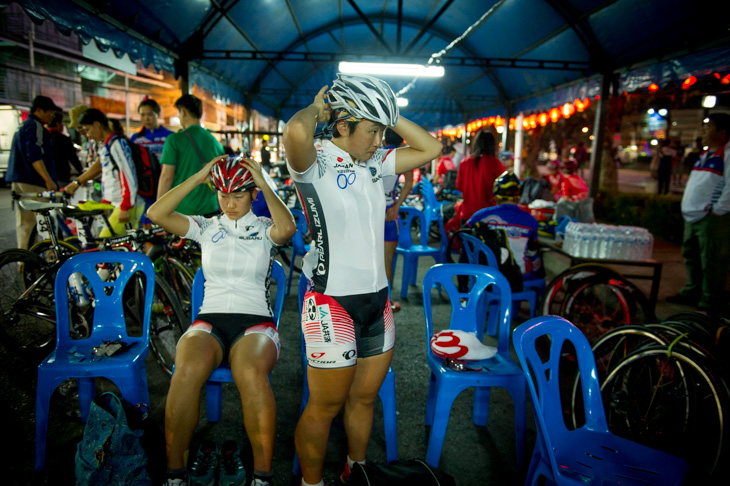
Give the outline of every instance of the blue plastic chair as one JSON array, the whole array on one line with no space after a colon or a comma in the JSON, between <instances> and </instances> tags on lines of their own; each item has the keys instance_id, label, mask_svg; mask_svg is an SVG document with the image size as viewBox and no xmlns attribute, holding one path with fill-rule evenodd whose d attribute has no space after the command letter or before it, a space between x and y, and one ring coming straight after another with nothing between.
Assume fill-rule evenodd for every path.
<instances>
[{"instance_id":1,"label":"blue plastic chair","mask_svg":"<svg viewBox=\"0 0 730 486\"><path fill-rule=\"evenodd\" d=\"M297 228L295 233L292 237L292 253L290 257L290 264L286 295L289 295L291 288L295 263L296 256L304 256L310 250L310 245L306 245L304 241L304 234L308 233L308 224L303 211L300 209L292 209L290 210L295 219Z\"/></svg>"},{"instance_id":2,"label":"blue plastic chair","mask_svg":"<svg viewBox=\"0 0 730 486\"><path fill-rule=\"evenodd\" d=\"M206 409L208 422L217 422L221 419L222 405L222 383L233 383L233 380L229 363L224 362L211 374L206 383ZM273 260L271 276L277 284L277 289L273 311L273 320L277 330L279 324L285 293L286 276L282 265L278 261ZM192 297L192 321L194 322L198 314L203 301L205 276L201 267L196 273L193 284Z\"/></svg>"},{"instance_id":3,"label":"blue plastic chair","mask_svg":"<svg viewBox=\"0 0 730 486\"><path fill-rule=\"evenodd\" d=\"M425 424L431 426L426 457L426 462L433 467L438 467L453 401L464 390L474 386L473 423L486 427L491 386L502 387L508 391L514 402L517 462L519 469L523 465L526 424L526 383L520 368L510 357L510 325L511 293L509 284L504 276L495 269L481 265L463 264L442 264L431 267L425 275L423 285L423 300L426 326L427 360L431 370ZM481 340L485 321L487 292L490 286L496 286L499 290L493 294L497 305L492 310L498 314L499 325L497 334L491 334L497 337L497 354L490 359L470 361L470 366L480 371L454 371L444 365L444 360L433 353L430 346L430 339L434 333L430 287L440 284L445 290L451 303L451 321L440 327L474 333ZM468 276L473 282L469 291L464 293L459 292L454 276Z\"/></svg>"},{"instance_id":4,"label":"blue plastic chair","mask_svg":"<svg viewBox=\"0 0 730 486\"><path fill-rule=\"evenodd\" d=\"M110 251L82 253L73 256L60 267L56 275L54 288L57 334L55 350L39 364L36 397L35 468L40 471L44 469L50 399L57 386L67 379L76 378L78 383L79 401L82 421L86 421L95 392L95 377L103 377L109 379L117 386L123 398L133 404L149 404L145 359L149 350L149 329L154 290L155 272L151 261L145 254ZM69 321L69 308L68 285L69 277L77 271L88 280L88 287L93 293L93 325L88 337L81 339L72 339ZM128 335L123 302L123 293L132 276L140 272L145 277L144 294L136 297L145 303L140 337ZM92 349L107 341L120 340L131 348L109 357L93 358ZM104 282L97 273L97 264L114 264L118 272L115 280Z\"/></svg>"},{"instance_id":5,"label":"blue plastic chair","mask_svg":"<svg viewBox=\"0 0 730 486\"><path fill-rule=\"evenodd\" d=\"M608 428L593 354L587 338L569 321L557 316L545 316L531 319L515 329L513 336L515 350L527 380L537 424L537 440L525 484L536 485L542 476L556 485L601 485L605 484L648 485L681 485L688 471L688 465L684 460L613 435ZM580 428L569 431L564 422L560 391L559 372L562 351L567 340L575 348L580 376L586 423ZM540 354L536 348L537 339L548 335L550 339L540 339Z\"/></svg>"},{"instance_id":6,"label":"blue plastic chair","mask_svg":"<svg viewBox=\"0 0 730 486\"><path fill-rule=\"evenodd\" d=\"M418 266L418 260L422 257L433 257L436 263L443 263L444 254L441 248L434 248L428 245L428 228L425 216L423 212L411 207L401 207L399 211L399 239L395 254L393 261L393 270L395 271L397 260L399 255L403 257L403 267L400 294L402 299L406 299L408 294L409 285L415 285L416 281ZM411 225L414 220L419 221L420 235L420 241L417 243L413 242L411 231Z\"/></svg>"},{"instance_id":7,"label":"blue plastic chair","mask_svg":"<svg viewBox=\"0 0 730 486\"><path fill-rule=\"evenodd\" d=\"M535 317L537 313L537 306L538 300L545 288L545 279L533 279L531 280L523 280L523 290L519 292L512 292L513 310L514 315L519 315L519 303L522 301L527 301L530 309L530 317ZM486 258L487 266L498 269L498 261L491 249L478 238L464 233L459 233L459 236L462 240L464 249L466 253L469 263L480 264L480 257L482 254Z\"/></svg>"},{"instance_id":8,"label":"blue plastic chair","mask_svg":"<svg viewBox=\"0 0 730 486\"><path fill-rule=\"evenodd\" d=\"M379 391L379 396L382 404L386 446L386 454L388 463L398 462L397 441L396 417L395 374L391 366L389 368L384 381ZM303 380L302 399L300 409L300 415L304 410L308 402L309 394L307 370L306 348L303 334L301 334L301 362L303 373ZM304 297L307 289L308 280L303 273L300 277L298 288L298 296L299 308L302 309ZM292 471L293 475L297 476L301 474L301 470L298 456L295 451L295 457Z\"/></svg>"},{"instance_id":9,"label":"blue plastic chair","mask_svg":"<svg viewBox=\"0 0 730 486\"><path fill-rule=\"evenodd\" d=\"M441 262L445 262L448 243L448 239L445 231L443 218L441 210L442 206L448 202L444 201L438 201L432 183L424 177L419 183L420 188L419 192L421 193L424 207L423 211L426 221L426 227L430 229L434 221L438 225L440 236L440 247L443 254Z\"/></svg>"}]
</instances>

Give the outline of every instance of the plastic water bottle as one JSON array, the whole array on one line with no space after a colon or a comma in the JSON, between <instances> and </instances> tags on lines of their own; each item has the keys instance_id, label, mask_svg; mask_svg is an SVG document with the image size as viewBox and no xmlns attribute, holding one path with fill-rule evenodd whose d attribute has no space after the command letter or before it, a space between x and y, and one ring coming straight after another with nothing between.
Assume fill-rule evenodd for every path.
<instances>
[{"instance_id":1,"label":"plastic water bottle","mask_svg":"<svg viewBox=\"0 0 730 486\"><path fill-rule=\"evenodd\" d=\"M598 241L597 258L606 259L608 254L608 241L609 227L602 224L598 226Z\"/></svg>"},{"instance_id":2,"label":"plastic water bottle","mask_svg":"<svg viewBox=\"0 0 730 486\"><path fill-rule=\"evenodd\" d=\"M69 284L71 293L77 305L83 307L88 306L89 302L85 292L84 285L81 273L76 272L69 275Z\"/></svg>"},{"instance_id":3,"label":"plastic water bottle","mask_svg":"<svg viewBox=\"0 0 730 486\"><path fill-rule=\"evenodd\" d=\"M575 225L572 221L566 226L563 241L563 250L572 256L575 239Z\"/></svg>"}]
</instances>

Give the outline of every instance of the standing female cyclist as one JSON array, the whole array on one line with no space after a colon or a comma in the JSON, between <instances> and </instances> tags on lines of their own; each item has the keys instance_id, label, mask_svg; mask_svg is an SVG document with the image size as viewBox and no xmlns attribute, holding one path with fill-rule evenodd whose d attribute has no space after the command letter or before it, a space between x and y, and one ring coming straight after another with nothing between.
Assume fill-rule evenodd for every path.
<instances>
[{"instance_id":1,"label":"standing female cyclist","mask_svg":"<svg viewBox=\"0 0 730 486\"><path fill-rule=\"evenodd\" d=\"M230 362L233 379L240 392L246 432L253 450L254 462L253 485L272 485L272 458L275 435L276 405L268 377L279 356L279 337L273 322L268 290L274 247L286 243L296 230L293 216L265 181L258 163L246 158L222 156L213 160L197 173L167 193L148 209L150 219L172 233L199 242L202 252L202 266L205 277L204 297L199 316L177 343L174 373L167 398L165 416L168 485L187 485L185 457L198 421L200 390L212 372L226 359ZM217 462L221 462L220 485L241 485L245 478L235 447L230 443L219 452L211 441L205 441L189 474L192 484L213 484ZM212 177L222 214L211 218L188 216L175 212L176 207L197 186L209 183ZM251 210L251 199L257 187L262 191L273 219L256 217Z\"/></svg>"},{"instance_id":2,"label":"standing female cyclist","mask_svg":"<svg viewBox=\"0 0 730 486\"><path fill-rule=\"evenodd\" d=\"M305 257L302 270L312 282L305 297L302 325L308 362L309 400L295 431L295 443L302 467L302 485L323 485L322 472L331 422L344 404L344 422L348 440L348 461L341 479L346 482L354 462L364 462L372 424L373 404L390 365L395 334L385 274L383 253L385 206L382 177L407 172L435 158L441 152L441 144L424 130L399 115L395 96L386 82L367 76L338 74L331 90L321 87L312 104L295 114L286 125L283 136L289 170L299 192L310 226L312 249ZM410 146L396 149L380 149L384 128L391 126ZM331 139L314 140L316 122L327 124L323 133L331 135Z\"/></svg>"}]
</instances>

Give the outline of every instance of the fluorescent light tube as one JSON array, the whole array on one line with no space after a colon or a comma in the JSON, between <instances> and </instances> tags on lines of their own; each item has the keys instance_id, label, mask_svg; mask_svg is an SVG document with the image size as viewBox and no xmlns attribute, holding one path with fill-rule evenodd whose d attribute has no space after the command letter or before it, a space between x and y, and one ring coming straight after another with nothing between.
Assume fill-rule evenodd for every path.
<instances>
[{"instance_id":1,"label":"fluorescent light tube","mask_svg":"<svg viewBox=\"0 0 730 486\"><path fill-rule=\"evenodd\" d=\"M381 75L390 75L420 77L444 77L444 68L441 66L428 66L413 64L368 63L352 62L343 62L339 62L339 71L343 73Z\"/></svg>"}]
</instances>

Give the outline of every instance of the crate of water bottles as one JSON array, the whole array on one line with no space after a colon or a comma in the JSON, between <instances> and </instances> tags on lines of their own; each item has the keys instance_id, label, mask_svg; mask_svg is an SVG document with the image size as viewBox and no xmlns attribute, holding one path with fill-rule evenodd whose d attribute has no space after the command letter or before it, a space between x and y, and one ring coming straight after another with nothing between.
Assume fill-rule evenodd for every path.
<instances>
[{"instance_id":1,"label":"crate of water bottles","mask_svg":"<svg viewBox=\"0 0 730 486\"><path fill-rule=\"evenodd\" d=\"M645 261L651 259L653 246L653 236L647 229L640 227L579 223L572 222L567 225L564 237L563 250L574 257L635 261Z\"/></svg>"}]
</instances>

